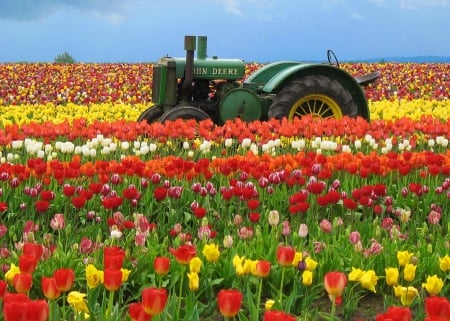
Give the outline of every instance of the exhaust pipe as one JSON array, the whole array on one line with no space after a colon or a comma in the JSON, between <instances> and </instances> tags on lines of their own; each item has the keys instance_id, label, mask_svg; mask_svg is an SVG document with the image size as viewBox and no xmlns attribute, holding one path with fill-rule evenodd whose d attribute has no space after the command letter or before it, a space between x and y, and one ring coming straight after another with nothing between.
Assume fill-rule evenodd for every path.
<instances>
[{"instance_id":1,"label":"exhaust pipe","mask_svg":"<svg viewBox=\"0 0 450 321\"><path fill-rule=\"evenodd\" d=\"M184 81L182 86L183 90L183 92L187 97L191 88L193 79L193 70L194 56L194 52L196 48L196 37L194 36L185 36L184 48L186 51L185 75Z\"/></svg>"}]
</instances>

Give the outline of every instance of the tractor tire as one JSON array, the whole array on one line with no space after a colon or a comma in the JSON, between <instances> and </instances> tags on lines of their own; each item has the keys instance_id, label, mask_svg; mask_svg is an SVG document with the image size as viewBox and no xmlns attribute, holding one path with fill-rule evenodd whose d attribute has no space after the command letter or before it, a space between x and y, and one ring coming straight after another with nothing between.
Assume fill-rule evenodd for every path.
<instances>
[{"instance_id":1,"label":"tractor tire","mask_svg":"<svg viewBox=\"0 0 450 321\"><path fill-rule=\"evenodd\" d=\"M358 108L352 97L351 93L347 90L337 81L321 75L300 77L286 84L277 95L269 108L268 113L269 118L281 119L285 117L289 120L292 120L296 117L300 117L308 115L319 118L334 118L339 119L345 116L356 117L358 113Z\"/></svg>"},{"instance_id":2,"label":"tractor tire","mask_svg":"<svg viewBox=\"0 0 450 321\"><path fill-rule=\"evenodd\" d=\"M193 119L197 121L200 121L211 118L206 112L199 108L191 106L181 106L170 109L162 115L159 119L160 122L168 121L172 121L178 119L182 119L186 120Z\"/></svg>"},{"instance_id":3,"label":"tractor tire","mask_svg":"<svg viewBox=\"0 0 450 321\"><path fill-rule=\"evenodd\" d=\"M162 107L157 105L155 105L148 108L143 112L141 114L138 118L137 120L138 122L145 121L150 124L159 120L159 119L163 114L164 112Z\"/></svg>"}]
</instances>

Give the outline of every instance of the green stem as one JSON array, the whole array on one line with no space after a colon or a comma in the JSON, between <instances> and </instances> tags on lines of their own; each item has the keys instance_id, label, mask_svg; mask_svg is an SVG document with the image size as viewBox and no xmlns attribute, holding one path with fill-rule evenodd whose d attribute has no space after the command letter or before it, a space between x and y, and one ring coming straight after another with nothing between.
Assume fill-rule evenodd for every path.
<instances>
[{"instance_id":1,"label":"green stem","mask_svg":"<svg viewBox=\"0 0 450 321\"><path fill-rule=\"evenodd\" d=\"M182 265L182 269L180 277L180 285L178 297L178 307L176 313L177 318L173 319L178 321L180 317L180 313L182 301L183 283L185 275L185 270L186 266L184 265Z\"/></svg>"},{"instance_id":2,"label":"green stem","mask_svg":"<svg viewBox=\"0 0 450 321\"><path fill-rule=\"evenodd\" d=\"M258 293L257 300L255 321L258 321L259 319L259 312L261 300L262 290L262 286L263 278L261 277L260 279Z\"/></svg>"},{"instance_id":3,"label":"green stem","mask_svg":"<svg viewBox=\"0 0 450 321\"><path fill-rule=\"evenodd\" d=\"M67 296L66 292L63 292L63 299L62 314L63 320L67 320L66 307Z\"/></svg>"},{"instance_id":4,"label":"green stem","mask_svg":"<svg viewBox=\"0 0 450 321\"><path fill-rule=\"evenodd\" d=\"M114 291L110 291L109 295L108 306L106 313L106 320L109 320L111 317L112 312L113 308L114 296Z\"/></svg>"},{"instance_id":5,"label":"green stem","mask_svg":"<svg viewBox=\"0 0 450 321\"><path fill-rule=\"evenodd\" d=\"M280 306L282 306L283 292L284 283L285 273L285 269L287 268L283 267L282 268L281 280L280 285L280 291L279 298Z\"/></svg>"},{"instance_id":6,"label":"green stem","mask_svg":"<svg viewBox=\"0 0 450 321\"><path fill-rule=\"evenodd\" d=\"M331 320L334 320L335 310L336 312L336 307L335 298L332 302L331 309Z\"/></svg>"}]
</instances>

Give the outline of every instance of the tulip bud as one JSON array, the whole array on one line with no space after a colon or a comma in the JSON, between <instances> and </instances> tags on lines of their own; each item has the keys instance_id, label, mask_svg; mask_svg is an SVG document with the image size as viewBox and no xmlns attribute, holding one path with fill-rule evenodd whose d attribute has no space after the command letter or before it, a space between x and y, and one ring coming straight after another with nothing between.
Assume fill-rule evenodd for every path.
<instances>
[{"instance_id":1,"label":"tulip bud","mask_svg":"<svg viewBox=\"0 0 450 321\"><path fill-rule=\"evenodd\" d=\"M271 210L269 213L268 217L269 225L273 226L277 226L279 222L279 212L275 210Z\"/></svg>"},{"instance_id":2,"label":"tulip bud","mask_svg":"<svg viewBox=\"0 0 450 321\"><path fill-rule=\"evenodd\" d=\"M231 248L233 245L233 239L231 235L225 235L223 242L224 247L227 248Z\"/></svg>"},{"instance_id":3,"label":"tulip bud","mask_svg":"<svg viewBox=\"0 0 450 321\"><path fill-rule=\"evenodd\" d=\"M301 223L299 227L299 229L298 233L299 237L304 238L306 238L308 235L308 227L305 223Z\"/></svg>"}]
</instances>

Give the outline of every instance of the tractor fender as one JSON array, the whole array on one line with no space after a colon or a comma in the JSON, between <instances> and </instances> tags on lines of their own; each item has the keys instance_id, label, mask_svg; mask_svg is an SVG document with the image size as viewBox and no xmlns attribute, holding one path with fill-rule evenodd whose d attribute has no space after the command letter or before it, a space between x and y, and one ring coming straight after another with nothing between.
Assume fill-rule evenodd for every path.
<instances>
[{"instance_id":1,"label":"tractor fender","mask_svg":"<svg viewBox=\"0 0 450 321\"><path fill-rule=\"evenodd\" d=\"M292 80L311 75L321 75L337 81L347 90L349 91L358 108L358 115L368 120L370 115L367 101L362 88L354 77L347 72L332 65L324 64L310 64L285 61L283 62L276 62L265 66L254 73L247 78L246 82L257 83L260 91L266 94L277 94L283 87L287 83Z\"/></svg>"}]
</instances>

